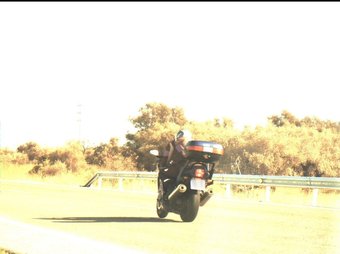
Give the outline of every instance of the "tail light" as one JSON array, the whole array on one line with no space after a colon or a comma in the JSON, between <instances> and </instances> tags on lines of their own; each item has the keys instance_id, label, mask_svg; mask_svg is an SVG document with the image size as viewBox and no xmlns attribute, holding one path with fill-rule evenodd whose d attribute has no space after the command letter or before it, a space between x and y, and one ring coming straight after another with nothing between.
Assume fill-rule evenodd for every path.
<instances>
[{"instance_id":1,"label":"tail light","mask_svg":"<svg viewBox=\"0 0 340 254\"><path fill-rule=\"evenodd\" d=\"M194 174L196 178L204 178L205 174L205 170L200 168L201 169L196 169L195 172L195 174Z\"/></svg>"}]
</instances>

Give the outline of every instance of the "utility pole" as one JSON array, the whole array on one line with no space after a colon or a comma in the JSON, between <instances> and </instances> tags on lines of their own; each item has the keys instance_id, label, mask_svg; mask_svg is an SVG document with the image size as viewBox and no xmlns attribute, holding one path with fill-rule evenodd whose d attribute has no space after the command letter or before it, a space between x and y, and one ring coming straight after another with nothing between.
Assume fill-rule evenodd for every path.
<instances>
[{"instance_id":1,"label":"utility pole","mask_svg":"<svg viewBox=\"0 0 340 254\"><path fill-rule=\"evenodd\" d=\"M0 159L0 180L2 177L2 173L3 163L1 157ZM1 119L0 121L0 150L2 148L1 139L2 132ZM1 183L0 185L0 193L1 191Z\"/></svg>"},{"instance_id":2,"label":"utility pole","mask_svg":"<svg viewBox=\"0 0 340 254\"><path fill-rule=\"evenodd\" d=\"M2 138L2 131L1 120L0 122L0 148L2 148L2 142L1 144Z\"/></svg>"},{"instance_id":3,"label":"utility pole","mask_svg":"<svg viewBox=\"0 0 340 254\"><path fill-rule=\"evenodd\" d=\"M81 141L82 135L81 131L81 127L82 117L81 119L82 113L82 104L78 104L77 107L77 115L78 131L78 141Z\"/></svg>"}]
</instances>

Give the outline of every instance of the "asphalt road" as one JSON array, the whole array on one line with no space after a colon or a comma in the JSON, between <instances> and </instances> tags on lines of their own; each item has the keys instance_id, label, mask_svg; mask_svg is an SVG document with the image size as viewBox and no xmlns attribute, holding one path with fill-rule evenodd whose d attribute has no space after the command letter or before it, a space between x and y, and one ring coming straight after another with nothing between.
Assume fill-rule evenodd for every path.
<instances>
[{"instance_id":1,"label":"asphalt road","mask_svg":"<svg viewBox=\"0 0 340 254\"><path fill-rule=\"evenodd\" d=\"M118 249L117 253L139 252L144 253L236 253L240 254L251 253L298 253L333 254L340 253L340 210L305 207L263 204L258 202L239 202L229 201L220 197L213 197L205 206L200 208L198 216L193 223L183 223L178 215L170 213L166 219L158 219L155 210L155 193L121 192L110 190L100 190L66 186L0 181L0 247L7 248L27 253L43 253L48 249L50 253L86 253L112 253L114 248Z\"/></svg>"}]
</instances>

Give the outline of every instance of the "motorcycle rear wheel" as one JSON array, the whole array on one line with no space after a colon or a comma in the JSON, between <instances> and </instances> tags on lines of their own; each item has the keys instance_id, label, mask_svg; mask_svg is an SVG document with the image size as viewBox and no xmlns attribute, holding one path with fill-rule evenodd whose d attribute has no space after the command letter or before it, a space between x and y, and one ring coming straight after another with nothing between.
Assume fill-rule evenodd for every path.
<instances>
[{"instance_id":1,"label":"motorcycle rear wheel","mask_svg":"<svg viewBox=\"0 0 340 254\"><path fill-rule=\"evenodd\" d=\"M187 195L186 200L181 211L180 212L180 216L183 222L190 222L194 221L198 213L199 208L200 204L200 195L199 191L190 191Z\"/></svg>"}]
</instances>

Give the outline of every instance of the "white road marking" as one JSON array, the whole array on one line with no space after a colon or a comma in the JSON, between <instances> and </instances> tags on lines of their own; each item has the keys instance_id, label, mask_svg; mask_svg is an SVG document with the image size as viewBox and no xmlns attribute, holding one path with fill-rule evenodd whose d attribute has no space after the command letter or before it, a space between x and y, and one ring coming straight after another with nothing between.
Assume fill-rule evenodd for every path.
<instances>
[{"instance_id":1,"label":"white road marking","mask_svg":"<svg viewBox=\"0 0 340 254\"><path fill-rule=\"evenodd\" d=\"M75 253L87 254L102 253L100 254L111 253L143 253L140 251L121 246L115 245L101 241L94 240L89 238L81 237L74 234L59 231L45 228L17 221L12 220L8 218L0 216L0 247L21 253L34 254L44 254L48 253L53 254L77 254Z\"/></svg>"}]
</instances>

